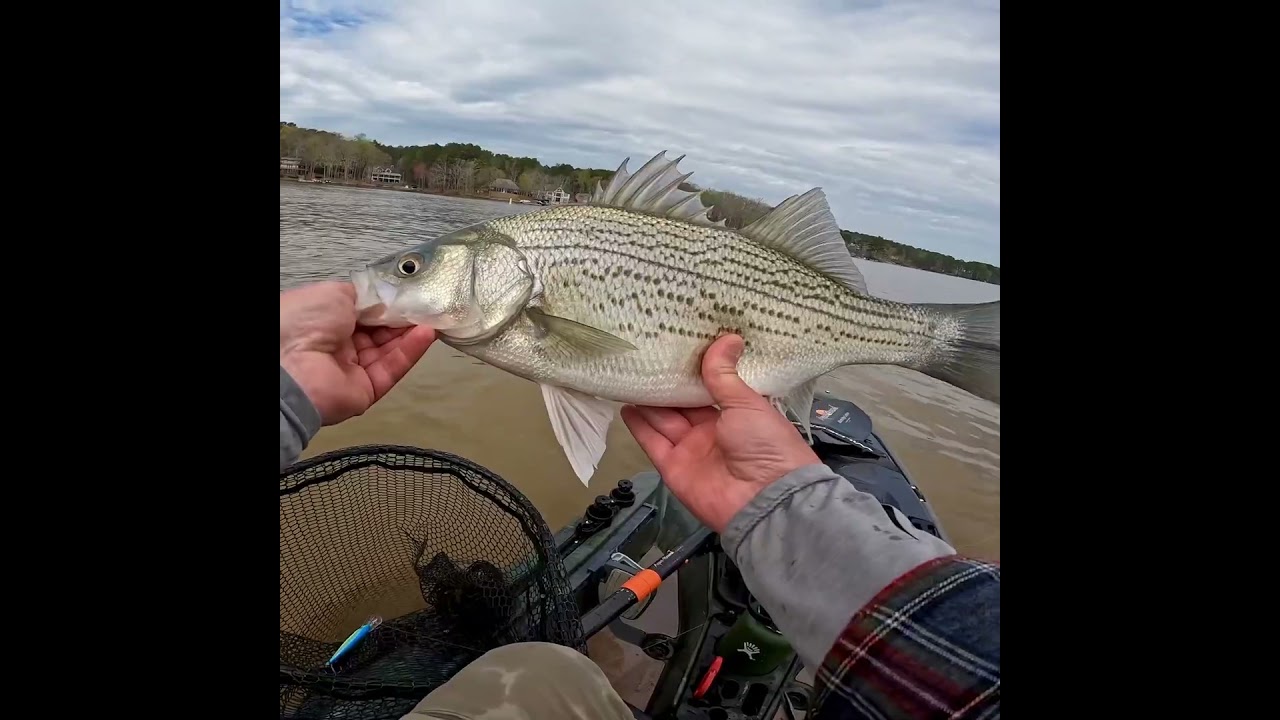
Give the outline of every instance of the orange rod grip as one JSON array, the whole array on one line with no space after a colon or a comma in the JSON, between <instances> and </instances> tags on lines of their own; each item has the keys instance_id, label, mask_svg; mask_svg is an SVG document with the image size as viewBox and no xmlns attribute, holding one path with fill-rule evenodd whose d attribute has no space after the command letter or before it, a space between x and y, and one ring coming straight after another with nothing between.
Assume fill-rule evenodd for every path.
<instances>
[{"instance_id":1,"label":"orange rod grip","mask_svg":"<svg viewBox=\"0 0 1280 720\"><path fill-rule=\"evenodd\" d=\"M636 597L638 601L642 601L656 590L660 585L662 581L661 577L656 571L646 568L627 580L621 587L631 591Z\"/></svg>"}]
</instances>

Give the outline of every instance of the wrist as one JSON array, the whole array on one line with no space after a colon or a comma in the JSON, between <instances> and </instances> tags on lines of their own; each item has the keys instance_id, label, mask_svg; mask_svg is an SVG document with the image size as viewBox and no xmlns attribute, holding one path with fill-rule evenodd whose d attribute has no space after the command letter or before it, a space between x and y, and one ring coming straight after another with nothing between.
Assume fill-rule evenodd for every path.
<instances>
[{"instance_id":1,"label":"wrist","mask_svg":"<svg viewBox=\"0 0 1280 720\"><path fill-rule=\"evenodd\" d=\"M743 483L747 492L735 499L742 502L733 502L734 511L724 519L724 525L717 531L723 536L734 528L742 529L745 517L760 517L773 511L797 488L825 480L833 474L830 468L821 462L814 456L812 462L792 465L788 470L779 474L772 474L773 479L766 482Z\"/></svg>"},{"instance_id":2,"label":"wrist","mask_svg":"<svg viewBox=\"0 0 1280 720\"><path fill-rule=\"evenodd\" d=\"M285 371L292 382L304 395L308 401L313 402L311 395L303 385L304 376L302 358L297 354L282 347L279 361L281 369ZM282 386L282 392L285 390Z\"/></svg>"},{"instance_id":3,"label":"wrist","mask_svg":"<svg viewBox=\"0 0 1280 720\"><path fill-rule=\"evenodd\" d=\"M767 485L753 482L736 482L726 489L721 500L712 505L704 524L718 534L723 535L735 517L750 505L753 500Z\"/></svg>"},{"instance_id":4,"label":"wrist","mask_svg":"<svg viewBox=\"0 0 1280 720\"><path fill-rule=\"evenodd\" d=\"M281 410L300 437L304 447L319 431L323 423L318 409L304 388L297 380L302 375L286 365L282 356L280 380L280 396Z\"/></svg>"},{"instance_id":5,"label":"wrist","mask_svg":"<svg viewBox=\"0 0 1280 720\"><path fill-rule=\"evenodd\" d=\"M724 500L718 505L725 510L719 517L714 518L715 524L707 525L721 535L737 515L750 506L757 496L771 486L804 468L816 465L823 470L830 471L810 450L807 457L799 455L788 460L769 464L753 473L753 477L739 478L739 482L733 483L727 491Z\"/></svg>"}]
</instances>

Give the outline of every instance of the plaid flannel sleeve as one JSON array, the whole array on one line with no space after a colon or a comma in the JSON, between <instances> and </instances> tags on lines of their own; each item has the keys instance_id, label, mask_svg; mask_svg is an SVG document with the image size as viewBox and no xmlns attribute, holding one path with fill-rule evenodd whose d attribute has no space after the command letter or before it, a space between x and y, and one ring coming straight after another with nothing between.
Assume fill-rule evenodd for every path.
<instances>
[{"instance_id":1,"label":"plaid flannel sleeve","mask_svg":"<svg viewBox=\"0 0 1280 720\"><path fill-rule=\"evenodd\" d=\"M1000 712L999 565L951 555L924 563L891 583L853 616L816 673L815 717L825 720L841 720L849 718L998 718Z\"/></svg>"}]
</instances>

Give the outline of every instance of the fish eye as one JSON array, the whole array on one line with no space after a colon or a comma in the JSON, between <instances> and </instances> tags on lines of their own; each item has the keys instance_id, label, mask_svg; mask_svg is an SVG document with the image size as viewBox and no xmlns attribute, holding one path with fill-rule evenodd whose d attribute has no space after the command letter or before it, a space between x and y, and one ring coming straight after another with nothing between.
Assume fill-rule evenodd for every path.
<instances>
[{"instance_id":1,"label":"fish eye","mask_svg":"<svg viewBox=\"0 0 1280 720\"><path fill-rule=\"evenodd\" d=\"M411 276L420 270L423 264L421 256L414 254L409 254L401 258L397 266L400 273L405 276Z\"/></svg>"}]
</instances>

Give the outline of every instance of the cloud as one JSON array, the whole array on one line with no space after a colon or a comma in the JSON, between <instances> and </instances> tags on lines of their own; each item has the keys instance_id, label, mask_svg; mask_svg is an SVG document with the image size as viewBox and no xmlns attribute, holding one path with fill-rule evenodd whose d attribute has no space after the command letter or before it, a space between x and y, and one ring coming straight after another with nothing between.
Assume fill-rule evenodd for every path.
<instances>
[{"instance_id":1,"label":"cloud","mask_svg":"<svg viewBox=\"0 0 1280 720\"><path fill-rule=\"evenodd\" d=\"M692 181L761 198L771 204L816 185L824 187L840 226L968 259L999 263L999 2L801 0L789 3L737 0L732 3L487 2L426 3L410 0L322 1L281 3L281 120L352 134L362 132L387 144L473 142L495 151L537 157L544 162L613 169L628 155L633 169L660 150L689 155L681 168L696 172Z\"/></svg>"}]
</instances>

